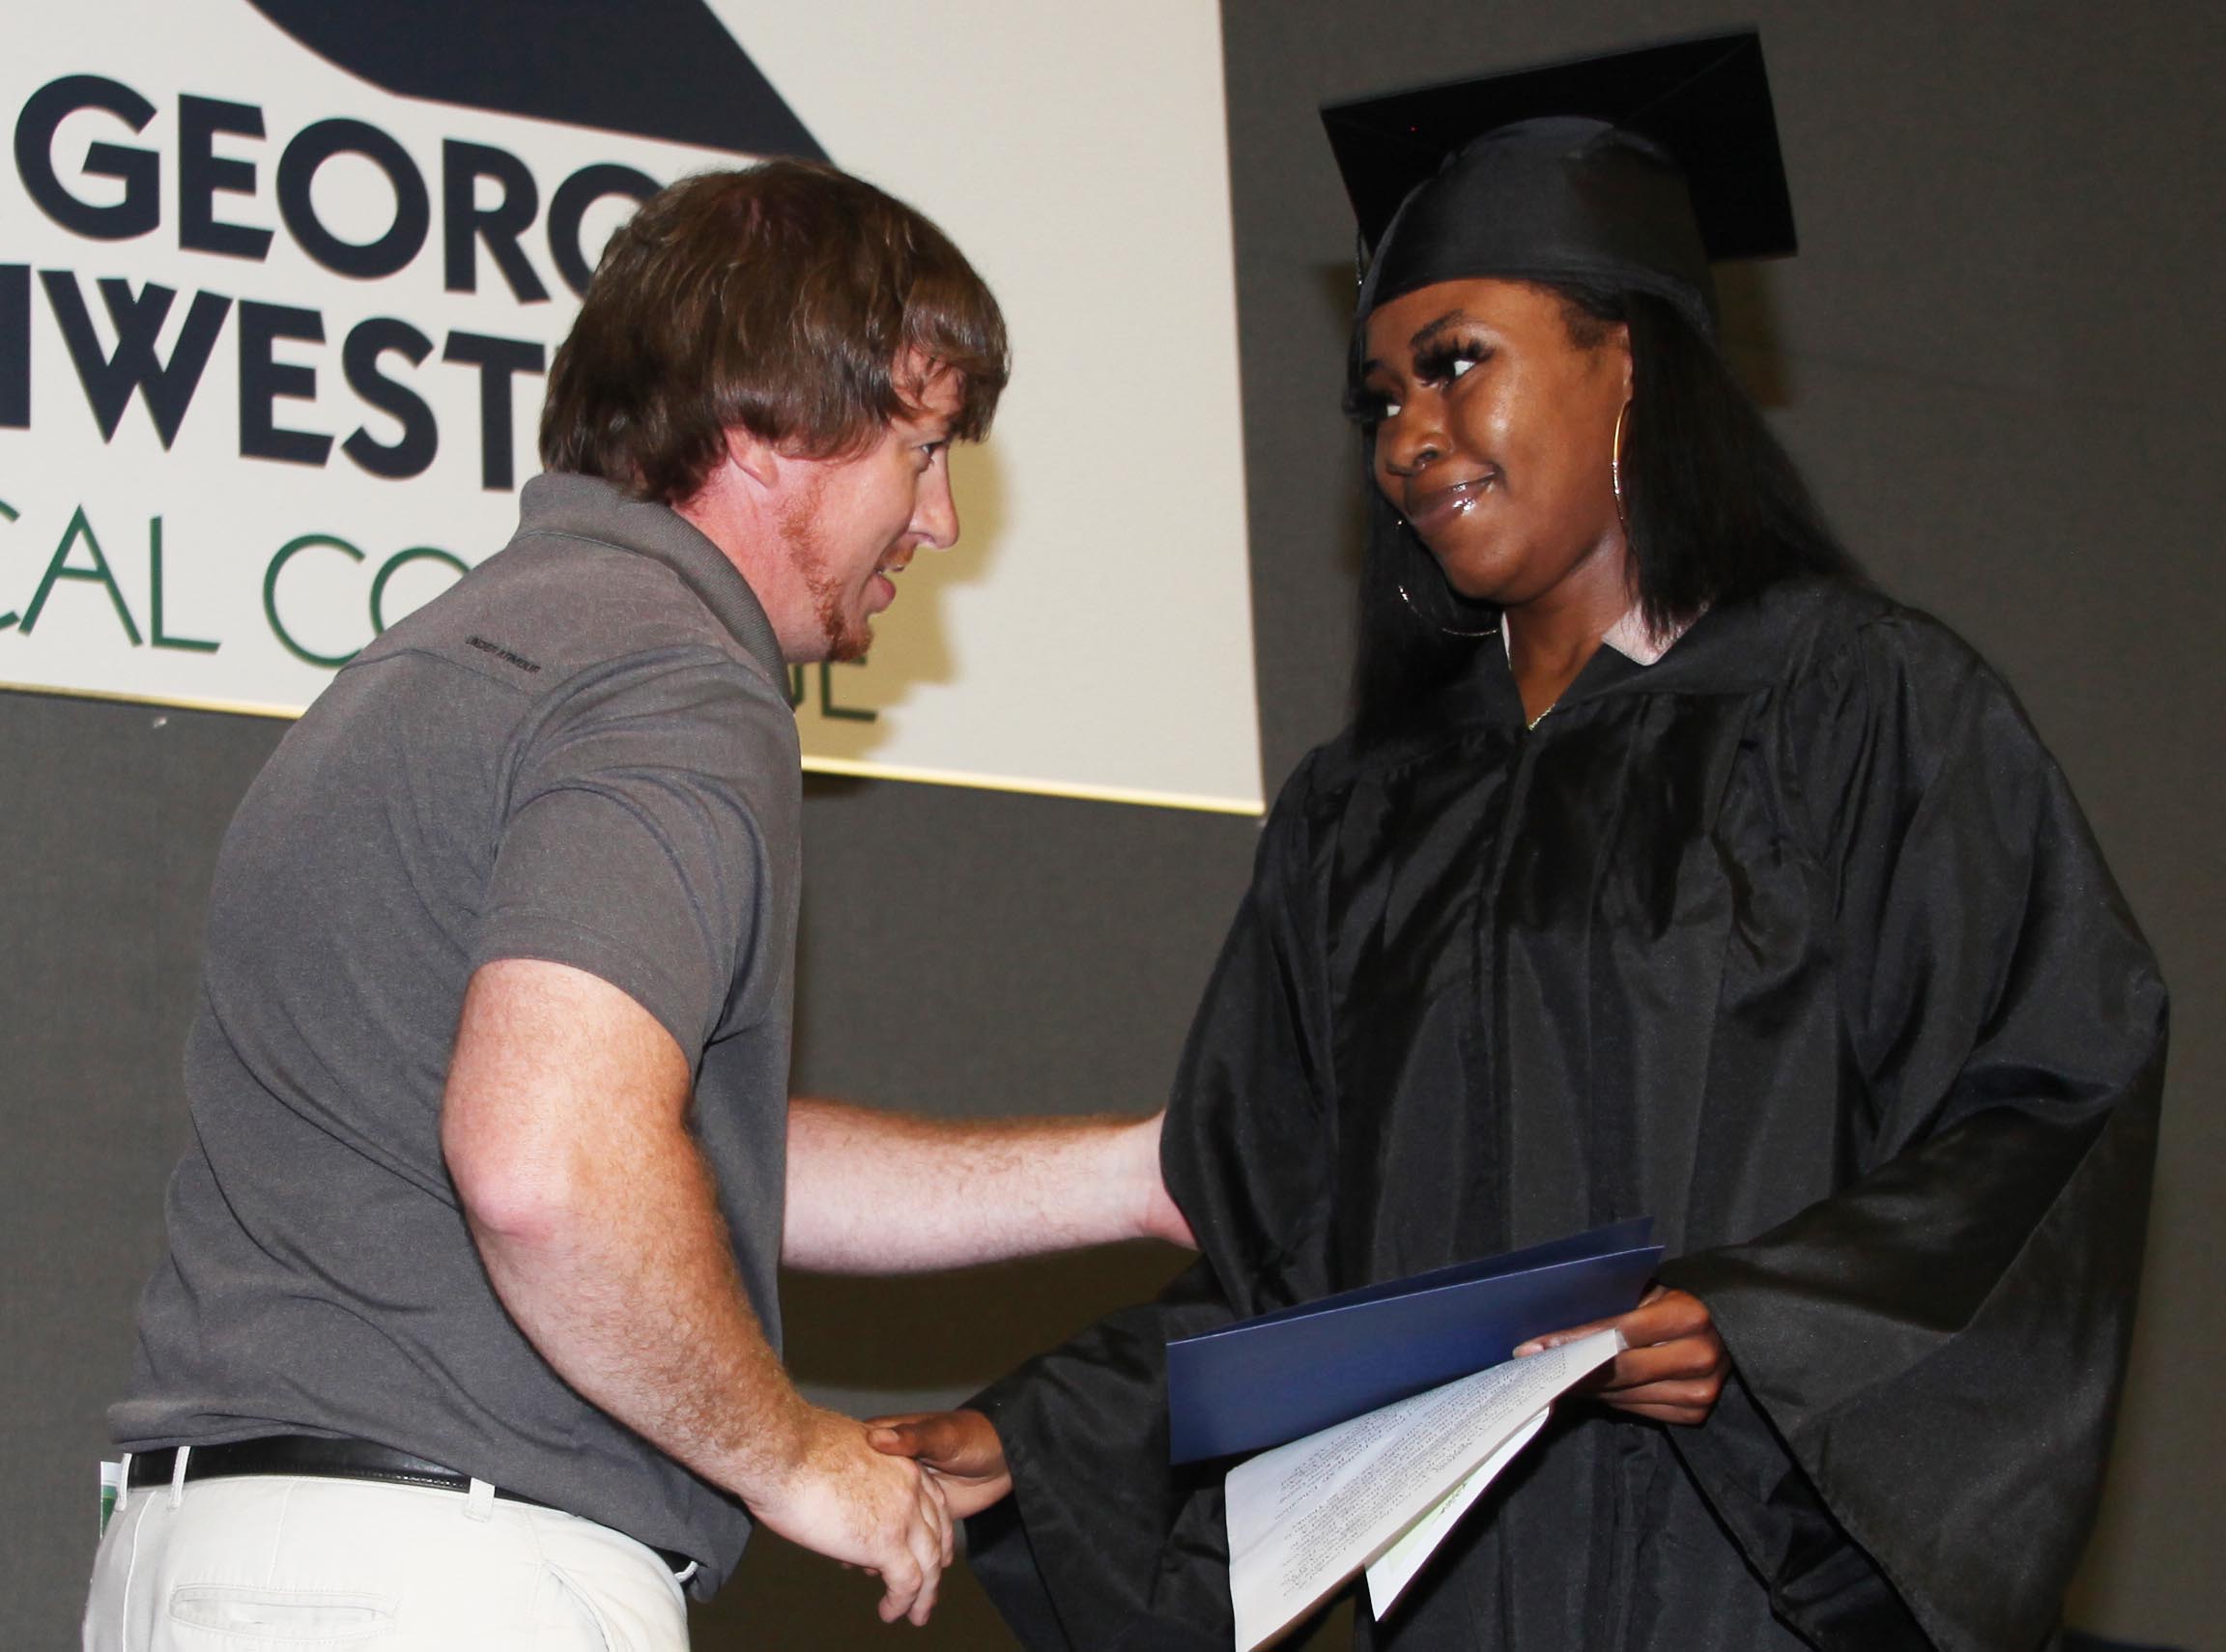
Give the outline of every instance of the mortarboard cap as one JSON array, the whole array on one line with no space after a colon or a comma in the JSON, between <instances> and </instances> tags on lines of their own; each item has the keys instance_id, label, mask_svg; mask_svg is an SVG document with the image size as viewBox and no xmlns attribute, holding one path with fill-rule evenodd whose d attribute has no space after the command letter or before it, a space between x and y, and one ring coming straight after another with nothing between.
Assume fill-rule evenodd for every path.
<instances>
[{"instance_id":1,"label":"mortarboard cap","mask_svg":"<svg viewBox=\"0 0 2226 1652\"><path fill-rule=\"evenodd\" d=\"M1758 34L1745 30L1536 67L1325 107L1322 114L1370 260L1359 305L1362 318L1377 304L1435 281L1481 276L1601 281L1655 292L1676 303L1704 333L1712 328L1711 260L1789 255L1797 242Z\"/></svg>"}]
</instances>

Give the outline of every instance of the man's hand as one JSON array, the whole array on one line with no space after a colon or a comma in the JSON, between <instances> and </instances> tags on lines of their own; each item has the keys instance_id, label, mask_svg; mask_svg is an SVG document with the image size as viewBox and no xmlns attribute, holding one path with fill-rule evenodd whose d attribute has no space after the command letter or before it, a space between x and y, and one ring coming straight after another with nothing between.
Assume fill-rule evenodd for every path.
<instances>
[{"instance_id":1,"label":"man's hand","mask_svg":"<svg viewBox=\"0 0 2226 1652\"><path fill-rule=\"evenodd\" d=\"M1705 1422L1718 1398L1731 1362L1704 1303L1686 1292L1657 1285L1627 1314L1558 1331L1524 1344L1514 1352L1521 1358L1611 1327L1621 1332L1628 1347L1585 1386L1605 1404L1658 1421L1693 1426Z\"/></svg>"},{"instance_id":2,"label":"man's hand","mask_svg":"<svg viewBox=\"0 0 2226 1652\"><path fill-rule=\"evenodd\" d=\"M941 1488L914 1463L869 1448L865 1427L849 1417L813 1408L806 1413L804 1452L793 1472L774 1486L745 1499L756 1517L767 1527L800 1546L878 1576L885 1591L878 1612L885 1623L906 1616L916 1625L925 1625L934 1605L941 1573L955 1557L954 1529Z\"/></svg>"},{"instance_id":3,"label":"man's hand","mask_svg":"<svg viewBox=\"0 0 2226 1652\"><path fill-rule=\"evenodd\" d=\"M878 1451L919 1462L941 1488L952 1514L964 1519L998 1501L1012 1491L1012 1480L1000 1438L986 1415L977 1410L961 1410L877 1417L866 1423L868 1441Z\"/></svg>"}]
</instances>

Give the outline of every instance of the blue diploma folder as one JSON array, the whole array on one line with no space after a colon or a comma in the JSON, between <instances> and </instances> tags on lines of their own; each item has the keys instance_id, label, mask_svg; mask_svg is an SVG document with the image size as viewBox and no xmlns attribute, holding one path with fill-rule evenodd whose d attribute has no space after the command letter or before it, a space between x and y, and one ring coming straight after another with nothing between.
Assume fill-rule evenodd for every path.
<instances>
[{"instance_id":1,"label":"blue diploma folder","mask_svg":"<svg viewBox=\"0 0 2226 1652\"><path fill-rule=\"evenodd\" d=\"M1626 1312L1635 1305L1663 1257L1662 1246L1651 1243L1652 1218L1642 1217L1491 1258L1455 1265L1254 1318L1167 1345L1171 1460L1177 1464L1275 1446L1504 1361L1529 1337Z\"/></svg>"}]
</instances>

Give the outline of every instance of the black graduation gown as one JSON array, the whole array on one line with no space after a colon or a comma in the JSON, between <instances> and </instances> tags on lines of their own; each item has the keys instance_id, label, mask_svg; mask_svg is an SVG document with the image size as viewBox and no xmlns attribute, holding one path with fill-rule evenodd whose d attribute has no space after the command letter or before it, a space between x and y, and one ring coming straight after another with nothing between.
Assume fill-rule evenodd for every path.
<instances>
[{"instance_id":1,"label":"black graduation gown","mask_svg":"<svg viewBox=\"0 0 2226 1652\"><path fill-rule=\"evenodd\" d=\"M2037 1648L2049 1638L2097 1503L2134 1308L2166 1029L2163 986L2062 777L2001 680L1937 622L1851 586L1802 582L1711 612L1652 668L1603 649L1532 732L1497 642L1395 742L1333 742L1304 762L1271 812L1248 892L1194 1027L1165 1128L1164 1170L1204 1253L1159 1302L1113 1316L985 1394L1015 1471L1016 1496L973 1524L974 1567L1032 1648L1225 1648L1231 1643L1219 1472L1167 1468L1162 1350L1167 1336L1637 1213L1656 1216L1670 1280L1707 1301L1736 1368L1709 1422L1681 1430L1573 1402L1471 1512L1384 1626L1357 1610L1361 1645L1411 1649Z\"/></svg>"}]
</instances>

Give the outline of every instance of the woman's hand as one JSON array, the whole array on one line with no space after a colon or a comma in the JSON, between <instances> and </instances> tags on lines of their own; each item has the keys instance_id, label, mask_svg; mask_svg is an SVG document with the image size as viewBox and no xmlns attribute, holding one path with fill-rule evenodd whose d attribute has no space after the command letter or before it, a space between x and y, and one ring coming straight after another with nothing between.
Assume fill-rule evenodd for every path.
<instances>
[{"instance_id":1,"label":"woman's hand","mask_svg":"<svg viewBox=\"0 0 2226 1652\"><path fill-rule=\"evenodd\" d=\"M1521 1358L1608 1328L1620 1331L1628 1347L1584 1386L1606 1404L1657 1421L1692 1426L1705 1422L1718 1398L1731 1362L1704 1303L1687 1292L1656 1285L1630 1313L1559 1331L1525 1343L1514 1352Z\"/></svg>"},{"instance_id":2,"label":"woman's hand","mask_svg":"<svg viewBox=\"0 0 2226 1652\"><path fill-rule=\"evenodd\" d=\"M964 1519L993 1504L1011 1492L1012 1482L1000 1438L986 1416L978 1410L963 1410L879 1417L866 1423L869 1443L885 1454L914 1459L935 1478L952 1516Z\"/></svg>"}]
</instances>

